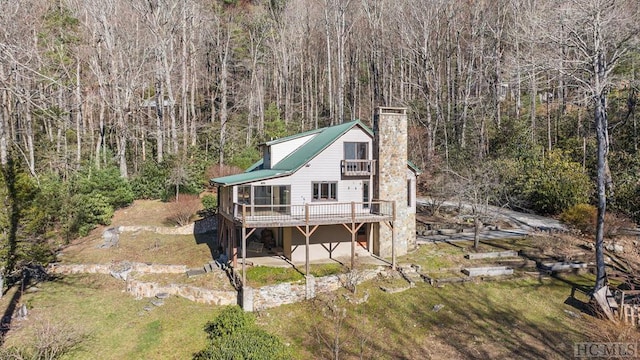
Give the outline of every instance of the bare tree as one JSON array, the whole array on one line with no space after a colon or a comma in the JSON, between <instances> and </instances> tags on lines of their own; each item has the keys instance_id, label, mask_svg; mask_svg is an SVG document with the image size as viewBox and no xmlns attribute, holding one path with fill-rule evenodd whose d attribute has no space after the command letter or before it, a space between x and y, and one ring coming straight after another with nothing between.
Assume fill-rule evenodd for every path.
<instances>
[{"instance_id":1,"label":"bare tree","mask_svg":"<svg viewBox=\"0 0 640 360\"><path fill-rule=\"evenodd\" d=\"M608 131L607 96L615 81L613 72L620 61L637 42L639 28L637 19L639 10L635 1L595 0L572 0L560 6L553 2L549 3L542 16L541 27L541 34L548 34L545 38L550 44L554 44L557 51L557 58L562 59L563 55L570 55L569 61L551 61L550 63L567 65L559 69L562 74L568 77L584 90L593 109L597 143L597 202L598 208L595 244L596 248L596 263L597 271L594 292L606 285L606 270L603 249L604 224L607 202L607 190L611 190L613 186L608 168L609 135Z\"/></svg>"}]
</instances>

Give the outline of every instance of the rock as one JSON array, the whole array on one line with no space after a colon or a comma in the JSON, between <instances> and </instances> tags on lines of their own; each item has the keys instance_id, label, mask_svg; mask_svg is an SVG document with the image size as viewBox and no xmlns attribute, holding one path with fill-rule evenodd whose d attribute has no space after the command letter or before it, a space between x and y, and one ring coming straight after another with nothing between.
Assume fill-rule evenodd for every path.
<instances>
[{"instance_id":1,"label":"rock","mask_svg":"<svg viewBox=\"0 0 640 360\"><path fill-rule=\"evenodd\" d=\"M579 318L582 316L578 313L576 313L572 311L568 310L565 309L564 312L571 317L575 318Z\"/></svg>"},{"instance_id":2,"label":"rock","mask_svg":"<svg viewBox=\"0 0 640 360\"><path fill-rule=\"evenodd\" d=\"M186 271L186 275L189 277L191 277L199 275L205 274L205 270L203 269L190 269Z\"/></svg>"},{"instance_id":3,"label":"rock","mask_svg":"<svg viewBox=\"0 0 640 360\"><path fill-rule=\"evenodd\" d=\"M119 233L120 233L119 229L114 227L110 227L103 231L102 237L104 242L96 247L101 248L108 248L117 247L119 242Z\"/></svg>"},{"instance_id":4,"label":"rock","mask_svg":"<svg viewBox=\"0 0 640 360\"><path fill-rule=\"evenodd\" d=\"M624 253L624 248L622 245L616 244L609 244L605 245L605 247L606 250L611 251L615 253Z\"/></svg>"},{"instance_id":5,"label":"rock","mask_svg":"<svg viewBox=\"0 0 640 360\"><path fill-rule=\"evenodd\" d=\"M160 299L156 300L151 301L151 304L157 307L163 306L164 305L164 301Z\"/></svg>"},{"instance_id":6,"label":"rock","mask_svg":"<svg viewBox=\"0 0 640 360\"><path fill-rule=\"evenodd\" d=\"M153 307L149 305L148 305L143 308L143 309L148 312L154 309L153 308Z\"/></svg>"},{"instance_id":7,"label":"rock","mask_svg":"<svg viewBox=\"0 0 640 360\"><path fill-rule=\"evenodd\" d=\"M23 320L27 318L28 314L28 310L26 304L22 304L18 309L15 315L15 318L19 320Z\"/></svg>"},{"instance_id":8,"label":"rock","mask_svg":"<svg viewBox=\"0 0 640 360\"><path fill-rule=\"evenodd\" d=\"M115 278L121 280L126 281L129 275L133 268L131 263L127 262L128 261L124 261L116 264L113 264L110 269L110 275L111 275Z\"/></svg>"},{"instance_id":9,"label":"rock","mask_svg":"<svg viewBox=\"0 0 640 360\"><path fill-rule=\"evenodd\" d=\"M437 304L433 306L432 310L433 312L437 312L441 310L441 309L445 307L445 305L443 304Z\"/></svg>"},{"instance_id":10,"label":"rock","mask_svg":"<svg viewBox=\"0 0 640 360\"><path fill-rule=\"evenodd\" d=\"M159 299L164 300L162 299L166 299L171 295L165 292L162 293L160 293L156 294L156 298Z\"/></svg>"}]
</instances>

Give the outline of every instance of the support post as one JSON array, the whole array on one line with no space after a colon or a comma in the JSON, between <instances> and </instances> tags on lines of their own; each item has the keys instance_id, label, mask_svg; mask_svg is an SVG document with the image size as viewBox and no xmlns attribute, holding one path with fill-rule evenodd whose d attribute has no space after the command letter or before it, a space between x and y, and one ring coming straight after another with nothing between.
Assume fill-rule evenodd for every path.
<instances>
[{"instance_id":1,"label":"support post","mask_svg":"<svg viewBox=\"0 0 640 360\"><path fill-rule=\"evenodd\" d=\"M358 231L354 231L355 227L355 202L351 202L351 270L353 270L355 266L355 242L356 232Z\"/></svg>"},{"instance_id":2,"label":"support post","mask_svg":"<svg viewBox=\"0 0 640 360\"><path fill-rule=\"evenodd\" d=\"M244 218L243 216L242 230L242 286L244 287L246 283L246 226L244 222ZM244 216L244 204L243 206L243 214Z\"/></svg>"},{"instance_id":3,"label":"support post","mask_svg":"<svg viewBox=\"0 0 640 360\"><path fill-rule=\"evenodd\" d=\"M309 231L309 205L305 203L305 275L308 276L310 271L310 266L309 261L310 263L309 244L309 240L310 236Z\"/></svg>"},{"instance_id":4,"label":"support post","mask_svg":"<svg viewBox=\"0 0 640 360\"><path fill-rule=\"evenodd\" d=\"M396 252L395 235L396 231L395 231L396 209L396 203L394 200L392 203L392 212L393 214L391 224L391 228L392 256L392 270L396 270Z\"/></svg>"}]
</instances>

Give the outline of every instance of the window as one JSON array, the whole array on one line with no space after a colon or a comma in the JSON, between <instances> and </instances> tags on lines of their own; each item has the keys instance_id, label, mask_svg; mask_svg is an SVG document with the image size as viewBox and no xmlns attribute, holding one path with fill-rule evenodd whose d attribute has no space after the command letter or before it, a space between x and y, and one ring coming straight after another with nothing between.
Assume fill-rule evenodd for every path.
<instances>
[{"instance_id":1,"label":"window","mask_svg":"<svg viewBox=\"0 0 640 360\"><path fill-rule=\"evenodd\" d=\"M337 182L317 182L313 184L313 201L327 201L331 200L333 201L337 200Z\"/></svg>"},{"instance_id":2,"label":"window","mask_svg":"<svg viewBox=\"0 0 640 360\"><path fill-rule=\"evenodd\" d=\"M344 160L368 160L368 142L344 142Z\"/></svg>"},{"instance_id":3,"label":"window","mask_svg":"<svg viewBox=\"0 0 640 360\"><path fill-rule=\"evenodd\" d=\"M412 182L411 180L407 180L407 206L410 207L411 207L413 202L412 195Z\"/></svg>"},{"instance_id":4,"label":"window","mask_svg":"<svg viewBox=\"0 0 640 360\"><path fill-rule=\"evenodd\" d=\"M369 181L363 181L362 184L362 197L363 207L365 208L369 208L370 195L369 186Z\"/></svg>"},{"instance_id":5,"label":"window","mask_svg":"<svg viewBox=\"0 0 640 360\"><path fill-rule=\"evenodd\" d=\"M255 198L254 203L256 205L271 205L272 203L272 186L255 186L254 189L254 194Z\"/></svg>"},{"instance_id":6,"label":"window","mask_svg":"<svg viewBox=\"0 0 640 360\"><path fill-rule=\"evenodd\" d=\"M251 204L251 186L249 185L245 185L241 186L238 186L238 190L237 201L240 204L247 204L247 205Z\"/></svg>"},{"instance_id":7,"label":"window","mask_svg":"<svg viewBox=\"0 0 640 360\"><path fill-rule=\"evenodd\" d=\"M254 205L258 205L262 206L256 211L266 211L270 210L282 213L289 213L291 201L290 192L290 185L275 185L273 186L256 186L253 188L254 192Z\"/></svg>"}]
</instances>

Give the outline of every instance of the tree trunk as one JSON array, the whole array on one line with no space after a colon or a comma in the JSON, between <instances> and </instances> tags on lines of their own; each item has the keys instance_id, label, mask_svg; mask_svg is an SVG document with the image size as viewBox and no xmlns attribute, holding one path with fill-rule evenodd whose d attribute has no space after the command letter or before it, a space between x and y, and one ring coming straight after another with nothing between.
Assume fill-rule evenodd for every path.
<instances>
[{"instance_id":1,"label":"tree trunk","mask_svg":"<svg viewBox=\"0 0 640 360\"><path fill-rule=\"evenodd\" d=\"M604 223L606 208L606 186L607 182L606 165L606 158L608 150L607 121L605 97L603 94L596 98L595 111L595 122L597 141L597 216L595 245L596 251L596 281L593 291L596 292L606 284L606 270L603 251Z\"/></svg>"},{"instance_id":2,"label":"tree trunk","mask_svg":"<svg viewBox=\"0 0 640 360\"><path fill-rule=\"evenodd\" d=\"M162 80L160 75L158 72L156 75L155 104L156 112L156 137L157 153L156 155L158 164L163 162L164 144L164 133L163 128L164 124L164 110L163 108L164 98Z\"/></svg>"},{"instance_id":3,"label":"tree trunk","mask_svg":"<svg viewBox=\"0 0 640 360\"><path fill-rule=\"evenodd\" d=\"M82 123L83 119L82 108L82 97L81 90L80 73L81 65L79 60L77 60L76 75L75 100L75 105L76 135L76 165L79 169L81 163L82 149Z\"/></svg>"}]
</instances>

